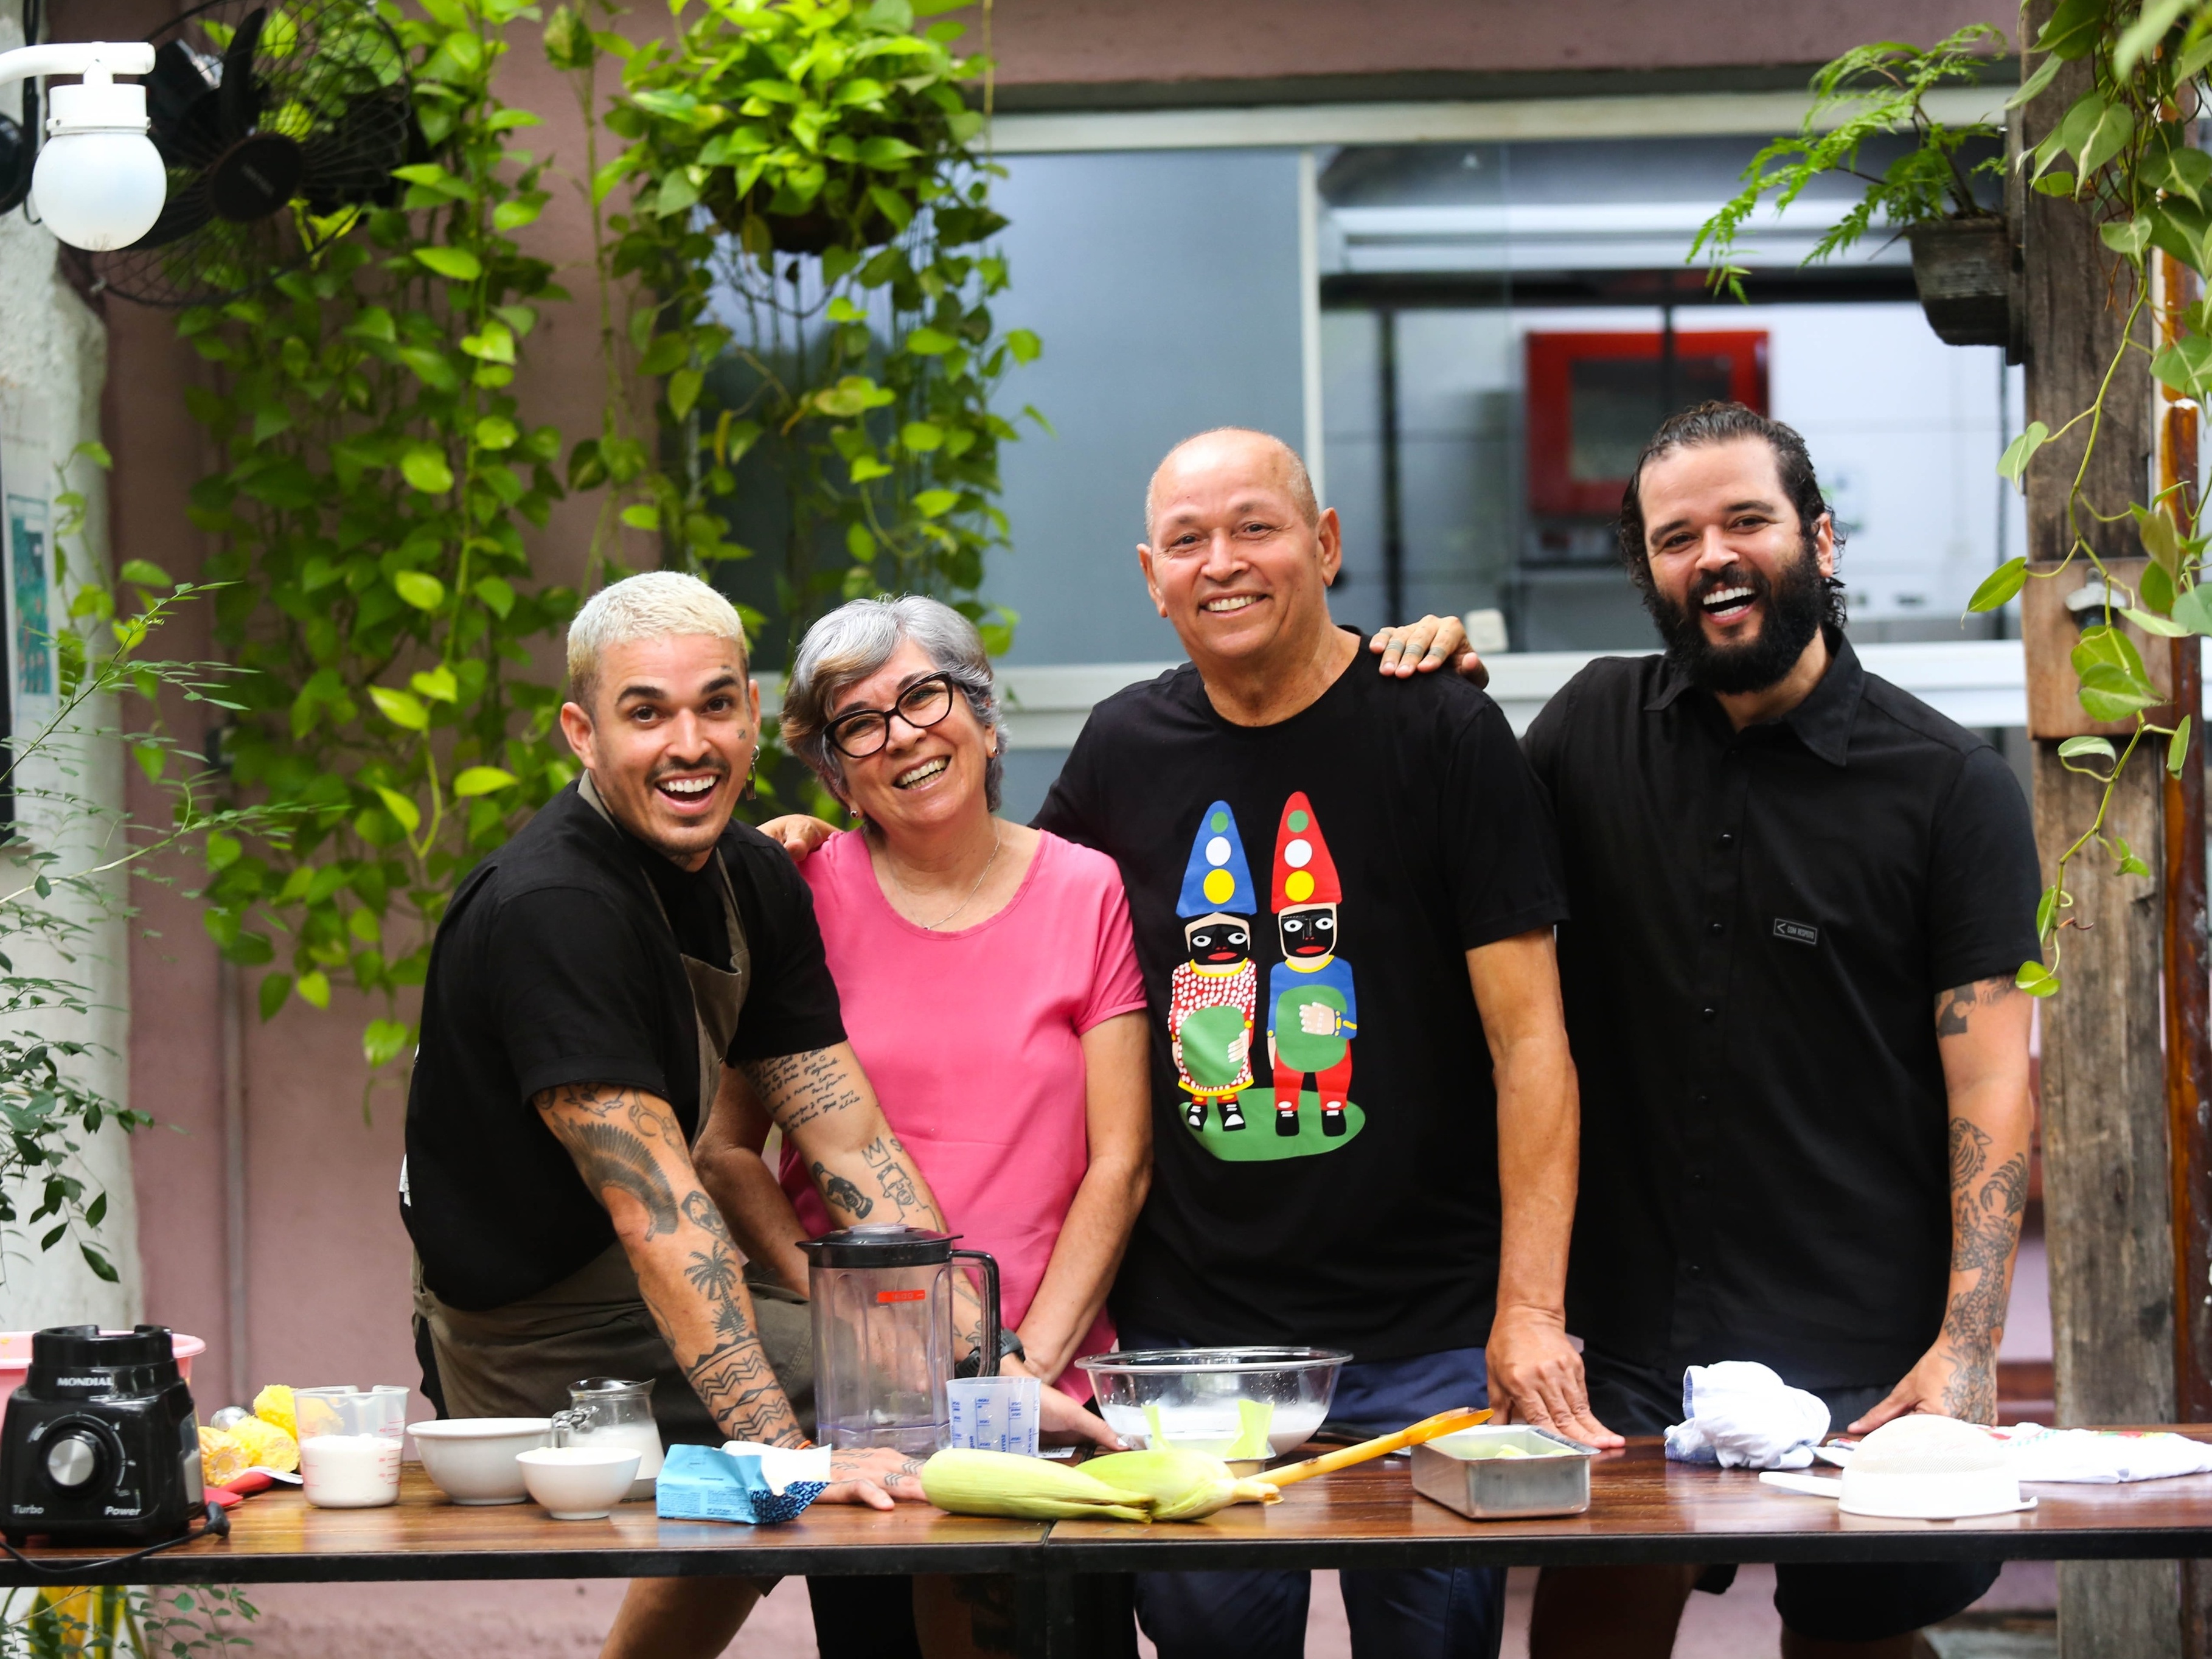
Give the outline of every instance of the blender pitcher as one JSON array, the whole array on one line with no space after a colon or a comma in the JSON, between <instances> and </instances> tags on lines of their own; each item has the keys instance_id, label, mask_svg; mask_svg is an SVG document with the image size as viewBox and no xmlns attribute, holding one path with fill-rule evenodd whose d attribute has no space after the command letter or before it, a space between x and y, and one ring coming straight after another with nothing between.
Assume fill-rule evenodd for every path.
<instances>
[{"instance_id":1,"label":"blender pitcher","mask_svg":"<svg viewBox=\"0 0 2212 1659\"><path fill-rule=\"evenodd\" d=\"M638 1472L623 1502L641 1501L654 1497L657 1475L665 1456L661 1439L650 1405L653 1379L636 1382L609 1377L588 1377L570 1385L571 1407L551 1417L551 1444L556 1447L573 1444L636 1450L641 1454Z\"/></svg>"},{"instance_id":2,"label":"blender pitcher","mask_svg":"<svg viewBox=\"0 0 2212 1659\"><path fill-rule=\"evenodd\" d=\"M953 1249L955 1236L903 1226L860 1226L834 1231L799 1245L809 1260L817 1436L835 1449L887 1447L924 1458L951 1443L947 1382L955 1373L955 1261L979 1263L984 1282L980 1376L996 1376L1000 1307L998 1267L988 1253Z\"/></svg>"}]
</instances>

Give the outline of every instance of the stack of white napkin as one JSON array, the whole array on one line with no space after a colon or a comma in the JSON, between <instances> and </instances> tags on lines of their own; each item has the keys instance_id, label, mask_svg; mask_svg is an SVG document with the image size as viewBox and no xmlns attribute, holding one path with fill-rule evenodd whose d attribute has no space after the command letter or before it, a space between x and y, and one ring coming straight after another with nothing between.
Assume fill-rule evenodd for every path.
<instances>
[{"instance_id":1,"label":"stack of white napkin","mask_svg":"<svg viewBox=\"0 0 2212 1659\"><path fill-rule=\"evenodd\" d=\"M1815 1395L1788 1386L1771 1368L1753 1362L1725 1362L1711 1366L1686 1368L1683 1382L1685 1420L1665 1431L1666 1456L1672 1461L1763 1469L1802 1469L1813 1461L1812 1448L1830 1429L1829 1410Z\"/></svg>"}]
</instances>

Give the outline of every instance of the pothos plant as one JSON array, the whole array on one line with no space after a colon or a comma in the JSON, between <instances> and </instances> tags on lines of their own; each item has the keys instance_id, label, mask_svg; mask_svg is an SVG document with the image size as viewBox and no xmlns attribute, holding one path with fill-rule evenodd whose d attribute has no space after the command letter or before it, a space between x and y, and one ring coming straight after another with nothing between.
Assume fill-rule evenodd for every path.
<instances>
[{"instance_id":1,"label":"pothos plant","mask_svg":"<svg viewBox=\"0 0 2212 1659\"><path fill-rule=\"evenodd\" d=\"M560 433L528 419L512 389L518 355L547 301L566 299L545 261L524 253L514 238L544 208L545 161L514 142L539 117L504 105L491 89L509 23L536 13L522 0L428 0L385 13L404 52L419 122L434 159L395 170L405 193L392 205L361 210L352 233L258 295L185 313L179 329L214 368L213 383L187 394L224 462L192 492L192 520L217 538L206 573L219 583L216 638L237 665L239 714L221 732L221 757L240 788L292 817L289 842L211 837L207 927L234 962L266 967L258 990L264 1018L295 996L320 1008L343 984L383 1000L362 1040L373 1067L412 1047L398 994L424 977L431 935L459 876L572 775L574 764L548 740L560 695L531 674L531 647L573 613L573 592L533 584L524 538L559 495Z\"/></svg>"},{"instance_id":2,"label":"pothos plant","mask_svg":"<svg viewBox=\"0 0 2212 1659\"><path fill-rule=\"evenodd\" d=\"M2097 722L2128 724L2121 741L2081 735L2057 745L2061 763L2102 785L2095 812L2057 860L2036 917L2045 957L2021 964L2016 983L2037 997L2058 991L2064 928L2074 921L2066 875L2075 859L2096 848L2124 874L2150 875L2148 864L2107 824L2115 791L2127 764L2148 744L2177 776L2189 760L2194 720L2186 712L2171 726L2151 717L2164 702L2123 622L2157 639L2212 635L2203 503L2192 477L2142 500L2091 500L2087 485L2108 404L2131 364L2203 410L2212 398L2212 307L2153 280L2152 262L2164 254L2199 280L2212 271L2212 157L2191 144L2191 125L2212 65L2212 0L2062 0L2029 49L2036 67L2007 104L2016 110L2045 95L2064 64L2086 62L2091 83L2020 163L2033 190L2069 202L2093 220L2115 266L2111 302L2124 309L2126 323L2094 401L2056 428L2035 420L2004 450L1997 470L2021 486L2047 444L2079 429L2085 441L2065 494L2066 544L2054 568L2031 571L2027 557L2012 558L1983 581L1969 602L1972 611L1996 611L2019 595L2028 580L2051 580L2078 558L2089 563L2106 595L2099 619L2083 629L2072 654L2081 708ZM2123 581L2100 552L2092 530L2130 519L2149 562L2137 582ZM1902 52L1925 70L1969 44L1967 29L1923 55L1890 43L1861 49L1823 70L1815 87L1833 90L1837 70ZM1921 194L1907 193L1891 213L1933 207L1936 161L1926 159ZM1706 251L1728 245L1717 219L1699 239ZM1923 141L1919 155L1944 146ZM1911 112L1891 106L1893 121Z\"/></svg>"},{"instance_id":3,"label":"pothos plant","mask_svg":"<svg viewBox=\"0 0 2212 1659\"><path fill-rule=\"evenodd\" d=\"M1736 243L1762 202L1771 197L1776 213L1787 209L1817 179L1833 173L1863 184L1862 196L1820 237L1803 263L1814 264L1851 248L1878 226L1893 233L1938 220L1995 217L1977 191L1978 178L2002 176L2003 162L1994 155L1975 161L1962 154L1971 144L2000 143L2003 135L1988 122L1945 123L1928 112L1926 96L1945 84L1977 84L1984 70L2008 45L2002 32L1988 24L1971 24L1925 49L1899 41L1882 41L1856 48L1824 66L1812 80L1813 99L1799 133L1776 138L1756 155L1742 173L1743 189L1698 232L1688 257L1707 258L1711 283L1742 300L1744 268L1733 263ZM1863 169L1860 156L1869 143L1901 133L1912 142L1878 173Z\"/></svg>"},{"instance_id":4,"label":"pothos plant","mask_svg":"<svg viewBox=\"0 0 2212 1659\"><path fill-rule=\"evenodd\" d=\"M775 595L790 637L838 599L890 590L936 592L979 622L992 649L1005 649L1016 618L978 597L987 553L1007 534L997 494L999 446L1017 434L991 403L1003 375L1041 349L1029 331L999 329L989 304L1007 285L1006 261L981 246L1006 222L989 205L990 164L973 148L985 124L959 88L989 70L984 58L954 54L962 24L915 21L966 0L671 0L676 33L635 48L563 9L548 24L548 52L585 84L599 52L623 56L622 82L605 123L627 146L593 173L603 283L626 285L627 319L606 313L612 383L634 372L654 386L665 443L653 461L620 423L622 400L611 397L609 431L573 456L571 485L611 481L620 520L662 532L703 568L756 553L730 539L726 503L741 488L780 480L787 507ZM779 465L739 477L747 453L774 450Z\"/></svg>"}]
</instances>

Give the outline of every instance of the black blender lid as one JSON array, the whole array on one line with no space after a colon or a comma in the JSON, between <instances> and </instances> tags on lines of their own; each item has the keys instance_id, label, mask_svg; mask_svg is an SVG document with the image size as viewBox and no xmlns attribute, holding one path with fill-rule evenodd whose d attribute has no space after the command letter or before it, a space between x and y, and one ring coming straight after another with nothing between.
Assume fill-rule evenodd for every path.
<instances>
[{"instance_id":1,"label":"black blender lid","mask_svg":"<svg viewBox=\"0 0 2212 1659\"><path fill-rule=\"evenodd\" d=\"M140 1324L131 1331L106 1331L88 1324L45 1328L33 1334L32 1358L36 1366L69 1369L111 1369L159 1364L173 1360L173 1337L169 1327Z\"/></svg>"},{"instance_id":2,"label":"black blender lid","mask_svg":"<svg viewBox=\"0 0 2212 1659\"><path fill-rule=\"evenodd\" d=\"M903 1225L886 1224L859 1226L832 1231L798 1245L811 1261L828 1268L884 1268L947 1264L951 1259L952 1246L959 1236Z\"/></svg>"}]
</instances>

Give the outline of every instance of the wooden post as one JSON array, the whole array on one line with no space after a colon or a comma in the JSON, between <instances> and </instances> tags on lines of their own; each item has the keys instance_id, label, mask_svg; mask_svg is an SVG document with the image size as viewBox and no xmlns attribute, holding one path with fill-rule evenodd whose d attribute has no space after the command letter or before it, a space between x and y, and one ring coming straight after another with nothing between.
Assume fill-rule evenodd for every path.
<instances>
[{"instance_id":1,"label":"wooden post","mask_svg":"<svg viewBox=\"0 0 2212 1659\"><path fill-rule=\"evenodd\" d=\"M2117 875L2110 854L2093 845L2070 866L2066 884L2076 900L2063 936L2063 990L2041 1006L2044 1188L2051 1274L2057 1420L2063 1425L2170 1421L2176 1407L2169 1127L2160 1016L2165 930L2160 881ZM2016 189L2012 197L2022 221L2027 415L2056 430L2096 399L2136 296L2124 271L2116 278L2090 214L2073 202ZM2183 1652L2178 1571L2174 1563L2063 1563L2059 1569L2061 1659L2176 1659ZM2124 507L2146 493L2153 414L2143 356L2134 354L2116 374L2085 485L2087 504L2120 521L2101 525L2084 511L2078 523L2104 557L2140 552ZM2034 812L2047 880L2059 855L2094 819L2100 787L2060 766L2054 741L2034 743ZM2083 451L2083 428L2047 447L2029 471L2028 555L2038 562L2063 558L2074 538L2066 499ZM2163 863L2162 772L2138 758L2117 792L2106 825L2157 868ZM2069 64L2049 90L2021 112L2015 144L2031 149L2087 87L2087 64ZM2029 678L2069 673L2064 660L2031 653ZM2033 39L2052 7L2037 0L2022 18L2022 39Z\"/></svg>"}]
</instances>

